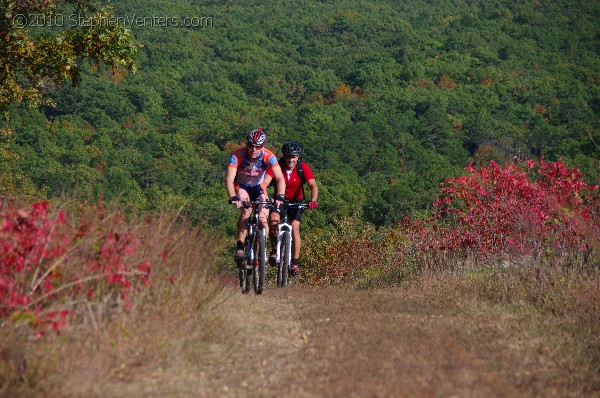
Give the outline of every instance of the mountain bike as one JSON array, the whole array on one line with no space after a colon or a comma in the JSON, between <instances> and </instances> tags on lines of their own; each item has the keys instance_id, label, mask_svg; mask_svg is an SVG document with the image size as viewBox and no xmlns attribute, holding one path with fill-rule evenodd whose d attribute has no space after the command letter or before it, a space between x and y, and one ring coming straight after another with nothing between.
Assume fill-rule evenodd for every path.
<instances>
[{"instance_id":1,"label":"mountain bike","mask_svg":"<svg viewBox=\"0 0 600 398\"><path fill-rule=\"evenodd\" d=\"M291 265L292 249L292 225L289 223L287 211L288 208L298 208L307 209L309 208L308 204L302 203L285 203L282 207L282 217L279 223L278 228L276 251L277 277L277 287L287 287L288 277Z\"/></svg>"},{"instance_id":2,"label":"mountain bike","mask_svg":"<svg viewBox=\"0 0 600 398\"><path fill-rule=\"evenodd\" d=\"M258 200L246 201L241 204L247 208L251 206L253 210L249 219L244 248L244 260L237 264L240 287L243 293L248 293L252 287L256 294L262 294L264 286L265 276L267 268L266 237L266 232L264 226L259 220L259 210L260 205L268 207L272 204L271 200L264 201Z\"/></svg>"}]
</instances>

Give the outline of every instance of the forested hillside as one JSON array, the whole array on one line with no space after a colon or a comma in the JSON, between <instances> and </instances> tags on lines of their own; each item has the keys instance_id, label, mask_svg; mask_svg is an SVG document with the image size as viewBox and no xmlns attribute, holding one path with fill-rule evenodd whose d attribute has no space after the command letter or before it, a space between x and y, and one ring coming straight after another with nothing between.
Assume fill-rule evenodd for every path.
<instances>
[{"instance_id":1,"label":"forested hillside","mask_svg":"<svg viewBox=\"0 0 600 398\"><path fill-rule=\"evenodd\" d=\"M0 397L97 396L273 396L597 396L600 385L600 0L543 0L112 0L97 7L88 0L0 0ZM237 268L232 259L238 210L228 204L224 181L229 154L243 144L248 131L259 126L268 132L268 147L279 154L282 143L293 138L305 147L302 157L314 170L319 186L319 207L304 216L300 270L287 287L276 287L277 267L268 267L264 292L254 298L240 293Z\"/></svg>"},{"instance_id":2,"label":"forested hillside","mask_svg":"<svg viewBox=\"0 0 600 398\"><path fill-rule=\"evenodd\" d=\"M600 3L592 0L508 1L403 1L387 0L259 1L121 0L112 2L121 17L193 18L191 26L155 26L148 20L128 26L141 44L137 73L124 75L85 64L81 86L50 86L45 94L56 102L56 107L29 108L24 105L13 108L9 124L16 134L2 138L0 150L0 193L54 197L77 189L82 197L117 199L139 209L184 205L187 212L203 224L233 228L235 212L222 212L227 205L223 181L228 154L251 128L262 127L268 132L268 146L278 152L281 142L292 138L305 146L304 158L315 170L320 187L320 210L307 219L307 226L323 226L337 216L355 213L378 226L393 222L400 216L427 208L434 199L441 180L460 174L470 161L477 165L543 156L550 161L564 157L570 166L578 166L594 184L600 182L600 30L598 22Z\"/></svg>"}]
</instances>

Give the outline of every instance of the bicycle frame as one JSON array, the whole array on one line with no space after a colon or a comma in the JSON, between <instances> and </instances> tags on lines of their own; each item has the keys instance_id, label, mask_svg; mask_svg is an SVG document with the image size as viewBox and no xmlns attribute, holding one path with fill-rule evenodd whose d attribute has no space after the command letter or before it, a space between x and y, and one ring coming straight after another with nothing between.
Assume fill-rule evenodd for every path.
<instances>
[{"instance_id":1,"label":"bicycle frame","mask_svg":"<svg viewBox=\"0 0 600 398\"><path fill-rule=\"evenodd\" d=\"M258 214L259 212L257 207L254 207L251 215L248 221L248 228L246 239L247 265L254 265L254 258L255 256L253 244L254 240L254 235L260 223L258 219Z\"/></svg>"},{"instance_id":2,"label":"bicycle frame","mask_svg":"<svg viewBox=\"0 0 600 398\"><path fill-rule=\"evenodd\" d=\"M285 234L288 233L292 236L292 225L288 221L287 211L283 212L282 220L280 220L278 227L277 243L276 248L276 260L278 264L281 260L282 256L289 254L289 258L291 258L291 243L287 248L286 253L281 252L282 241L285 237Z\"/></svg>"},{"instance_id":3,"label":"bicycle frame","mask_svg":"<svg viewBox=\"0 0 600 398\"><path fill-rule=\"evenodd\" d=\"M293 241L292 226L289 222L288 218L287 209L291 207L302 208L308 208L308 205L301 203L287 203L284 204L280 222L279 221L276 249L276 264L278 264L277 286L282 287L287 285L287 277L291 264ZM286 250L281 250L283 245Z\"/></svg>"},{"instance_id":4,"label":"bicycle frame","mask_svg":"<svg viewBox=\"0 0 600 398\"><path fill-rule=\"evenodd\" d=\"M272 201L264 201L256 200L243 203L244 207L253 207L251 215L248 221L247 232L245 243L245 259L243 267L239 270L240 284L243 293L247 293L250 289L250 275L252 275L253 285L256 294L261 294L264 286L264 281L267 261L266 248L266 234L263 225L259 219L259 212L260 205L270 206Z\"/></svg>"}]
</instances>

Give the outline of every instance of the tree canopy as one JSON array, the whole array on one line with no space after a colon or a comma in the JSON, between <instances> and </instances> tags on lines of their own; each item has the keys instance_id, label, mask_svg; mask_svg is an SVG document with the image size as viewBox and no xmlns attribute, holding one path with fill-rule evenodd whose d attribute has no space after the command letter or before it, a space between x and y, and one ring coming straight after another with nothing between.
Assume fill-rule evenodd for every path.
<instances>
[{"instance_id":1,"label":"tree canopy","mask_svg":"<svg viewBox=\"0 0 600 398\"><path fill-rule=\"evenodd\" d=\"M568 165L579 167L595 184L599 181L600 109L599 2L586 0L575 5L570 1L420 1L414 2L351 0L321 1L204 1L180 0L172 2L121 0L112 2L121 25L93 27L106 30L105 34L63 33L39 29L56 44L64 36L72 49L47 55L59 68L45 76L86 81L81 86L21 86L42 91L56 106L12 107L11 126L17 133L0 144L0 158L10 159L10 168L0 168L1 173L12 176L10 187L51 197L77 189L82 194L122 200L137 208L156 208L166 203L184 205L199 222L232 229L234 213L225 211L224 170L229 153L252 127L266 128L269 147L279 153L280 144L291 138L304 146L303 159L311 165L320 184L322 213L306 218L307 227L323 227L339 216L354 213L377 225L391 224L406 213L418 213L435 201L440 181L461 174L467 164L483 165L533 157L552 161L564 157ZM139 72L124 79L110 68L133 56L131 33L144 45L137 57ZM79 58L86 45L117 46L97 69ZM32 50L18 37L34 34L23 28L4 40L32 59L43 50L38 41ZM24 69L14 56L5 73L18 87L21 76L30 77L46 69ZM2 101L14 103L18 92L9 88ZM113 33L129 39L115 44Z\"/></svg>"},{"instance_id":2,"label":"tree canopy","mask_svg":"<svg viewBox=\"0 0 600 398\"><path fill-rule=\"evenodd\" d=\"M50 99L43 96L43 92L50 83L59 83L66 79L77 85L80 79L82 61L86 59L97 64L101 62L114 69L121 67L131 70L135 69L135 55L139 47L130 31L120 24L112 22L113 15L110 7L102 7L88 0L17 1L13 0L1 0L0 5L0 35L2 42L0 49L0 108L6 119L9 106L14 103L27 102L38 104Z\"/></svg>"}]
</instances>

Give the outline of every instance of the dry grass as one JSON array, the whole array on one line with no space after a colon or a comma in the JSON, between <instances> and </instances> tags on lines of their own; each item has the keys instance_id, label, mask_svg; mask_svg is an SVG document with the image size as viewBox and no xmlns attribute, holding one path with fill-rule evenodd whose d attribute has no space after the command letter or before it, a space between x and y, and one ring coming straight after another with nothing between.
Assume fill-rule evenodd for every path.
<instances>
[{"instance_id":1,"label":"dry grass","mask_svg":"<svg viewBox=\"0 0 600 398\"><path fill-rule=\"evenodd\" d=\"M368 234L347 242L343 231L326 238L322 241L307 239L307 251L312 257L307 263L306 282L322 285L341 282L330 278L320 277L337 266L357 269L361 272L348 273L345 282L362 290L377 292L389 288L411 292L426 303L443 303L447 307L472 309L482 328L486 325L492 328L494 323L510 325L501 334L489 338L506 341L526 357L526 366L519 366L521 374L518 379L525 385L532 382L541 394L550 385L554 390L553 395L591 395L600 389L600 265L598 237L593 226L582 223L582 232L588 243L588 250L558 253L547 249L538 257L505 254L484 259L475 252L448 252L432 250L412 250L411 246L391 232L384 232L379 240L373 239L374 234ZM534 371L531 367L541 367L539 372ZM507 361L500 354L498 360ZM330 247L330 253L321 252ZM483 350L486 339L482 338ZM508 363L505 367L516 366Z\"/></svg>"},{"instance_id":2,"label":"dry grass","mask_svg":"<svg viewBox=\"0 0 600 398\"><path fill-rule=\"evenodd\" d=\"M141 244L135 257L152 260L152 286L139 288L129 306L114 306L114 300L108 298L74 305L75 312L70 319L70 326L58 334L49 333L41 338L34 338L29 327L6 322L0 327L0 396L13 397L58 396L99 396L103 386L133 377L139 372L159 371L162 367L182 368L206 349L206 341L221 333L221 319L211 311L219 304L217 298L222 287L213 274L211 267L221 243L214 237L205 235L190 227L170 211L154 218L134 218L128 222L128 229L141 237ZM69 259L69 266L76 266L76 259Z\"/></svg>"},{"instance_id":3,"label":"dry grass","mask_svg":"<svg viewBox=\"0 0 600 398\"><path fill-rule=\"evenodd\" d=\"M426 262L408 262L391 269L387 273L363 276L352 281L358 288L371 290L391 287L410 292L430 303L442 303L446 306L473 310L473 317L478 319L482 326L497 321L501 326L503 317L510 317L509 327L500 338L510 341L510 345L525 353L528 363L522 370L524 383L534 383L541 393L549 386L556 390L550 395L566 394L570 396L593 395L600 387L600 265L594 249L589 256L559 256L535 259L531 257L504 257L483 261L467 256L428 257ZM540 367L543 378L528 380L534 372L530 367Z\"/></svg>"},{"instance_id":4,"label":"dry grass","mask_svg":"<svg viewBox=\"0 0 600 398\"><path fill-rule=\"evenodd\" d=\"M29 328L6 322L0 326L0 393L1 397L180 396L242 395L250 385L275 396L292 385L297 396L346 396L357 391L385 396L397 391L429 396L479 392L484 396L528 395L533 396L573 396L594 395L600 386L600 273L594 259L543 259L502 259L480 263L457 257L434 259L435 266L412 264L370 273L371 267L361 268L350 282L364 289L316 287L296 283L287 289L269 289L261 296L239 294L236 289L223 289L223 284L213 271L224 242L190 227L173 212L149 218L131 217L126 224L129 231L141 237L141 246L132 261L152 260L153 286L138 289L130 306L115 305L113 298L74 305L75 312L68 329L36 339ZM117 212L102 218L107 229ZM254 343L250 349L246 346L249 335Z\"/></svg>"},{"instance_id":5,"label":"dry grass","mask_svg":"<svg viewBox=\"0 0 600 398\"><path fill-rule=\"evenodd\" d=\"M502 314L512 316L511 327L503 337L512 339L511 345L529 353L530 366L543 367L546 379L534 381L541 390L550 385L564 393L571 391L575 396L593 394L600 386L600 287L600 274L597 269L592 268L584 272L579 269L555 267L529 259L524 261L490 267L451 266L452 271L433 271L425 269L404 282L403 288L416 290L429 301L450 303L465 308L477 308L480 312L472 316L493 318ZM547 343L536 345L535 341Z\"/></svg>"}]
</instances>

